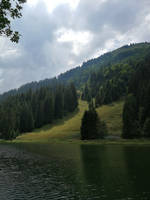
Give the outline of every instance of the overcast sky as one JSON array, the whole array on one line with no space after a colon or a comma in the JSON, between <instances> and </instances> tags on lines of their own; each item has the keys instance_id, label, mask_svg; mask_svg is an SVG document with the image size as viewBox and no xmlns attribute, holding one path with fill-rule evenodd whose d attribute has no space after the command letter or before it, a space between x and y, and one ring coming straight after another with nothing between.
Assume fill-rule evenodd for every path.
<instances>
[{"instance_id":1,"label":"overcast sky","mask_svg":"<svg viewBox=\"0 0 150 200\"><path fill-rule=\"evenodd\" d=\"M24 6L22 18L14 22L13 27L19 31L22 36L18 44L13 44L8 39L0 37L0 93L19 86L28 82L53 77L69 69L77 66L88 59L98 56L106 52L117 48L125 44L150 41L150 0L29 0Z\"/></svg>"}]
</instances>

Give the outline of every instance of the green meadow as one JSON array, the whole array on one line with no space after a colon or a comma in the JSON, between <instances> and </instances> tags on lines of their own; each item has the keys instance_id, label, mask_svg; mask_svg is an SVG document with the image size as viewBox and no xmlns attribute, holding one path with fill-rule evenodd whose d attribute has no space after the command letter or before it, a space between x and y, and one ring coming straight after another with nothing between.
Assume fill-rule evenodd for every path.
<instances>
[{"instance_id":1,"label":"green meadow","mask_svg":"<svg viewBox=\"0 0 150 200\"><path fill-rule=\"evenodd\" d=\"M108 129L108 134L110 135L117 136L121 136L122 128L122 116L123 106L124 102L122 101L118 101L120 102L115 102L111 104L107 105L104 105L98 108L97 111L99 115L100 119L101 119L106 122Z\"/></svg>"}]
</instances>

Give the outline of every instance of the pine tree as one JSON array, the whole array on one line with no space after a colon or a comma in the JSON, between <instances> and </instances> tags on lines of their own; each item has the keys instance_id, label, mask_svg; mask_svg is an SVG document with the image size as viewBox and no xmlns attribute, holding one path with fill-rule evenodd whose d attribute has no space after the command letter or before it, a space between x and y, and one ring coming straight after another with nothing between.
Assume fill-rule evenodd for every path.
<instances>
[{"instance_id":1,"label":"pine tree","mask_svg":"<svg viewBox=\"0 0 150 200\"><path fill-rule=\"evenodd\" d=\"M44 108L43 113L44 111L44 124L47 124L52 122L54 118L54 99L52 95L53 94L48 93L44 100Z\"/></svg>"},{"instance_id":2,"label":"pine tree","mask_svg":"<svg viewBox=\"0 0 150 200\"><path fill-rule=\"evenodd\" d=\"M30 107L27 103L24 103L22 106L21 112L20 115L20 131L23 132L29 132L33 130L34 126L34 121L32 111Z\"/></svg>"},{"instance_id":3,"label":"pine tree","mask_svg":"<svg viewBox=\"0 0 150 200\"><path fill-rule=\"evenodd\" d=\"M106 124L105 123L100 121L100 120L93 104L93 100L89 105L89 110L84 112L84 114L82 118L80 133L81 133L81 138L82 140L89 139L94 139L103 138L104 136L107 132Z\"/></svg>"},{"instance_id":4,"label":"pine tree","mask_svg":"<svg viewBox=\"0 0 150 200\"><path fill-rule=\"evenodd\" d=\"M72 105L73 103L72 107L73 109L71 110L75 110L76 107L77 109L78 103L78 99L76 89L73 83L70 84L70 88L72 95Z\"/></svg>"},{"instance_id":5,"label":"pine tree","mask_svg":"<svg viewBox=\"0 0 150 200\"><path fill-rule=\"evenodd\" d=\"M139 137L140 131L138 120L138 115L137 104L135 96L131 94L129 94L126 100L123 111L123 137L126 138L130 138Z\"/></svg>"},{"instance_id":6,"label":"pine tree","mask_svg":"<svg viewBox=\"0 0 150 200\"><path fill-rule=\"evenodd\" d=\"M58 118L62 118L64 114L64 99L63 92L61 87L58 87L56 91L55 98L55 118L57 119Z\"/></svg>"}]
</instances>

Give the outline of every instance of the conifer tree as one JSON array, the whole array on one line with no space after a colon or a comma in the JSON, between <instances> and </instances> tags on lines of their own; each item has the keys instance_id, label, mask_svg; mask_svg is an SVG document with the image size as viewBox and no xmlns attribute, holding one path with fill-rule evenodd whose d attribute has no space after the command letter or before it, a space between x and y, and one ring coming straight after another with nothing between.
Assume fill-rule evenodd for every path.
<instances>
[{"instance_id":1,"label":"conifer tree","mask_svg":"<svg viewBox=\"0 0 150 200\"><path fill-rule=\"evenodd\" d=\"M20 131L23 132L29 132L33 130L34 126L34 121L31 108L30 107L27 103L24 103L22 106L22 107L20 115Z\"/></svg>"},{"instance_id":2,"label":"conifer tree","mask_svg":"<svg viewBox=\"0 0 150 200\"><path fill-rule=\"evenodd\" d=\"M126 138L131 138L138 137L139 135L139 130L138 119L138 115L137 104L135 96L131 94L129 94L126 100L123 111L123 137Z\"/></svg>"},{"instance_id":3,"label":"conifer tree","mask_svg":"<svg viewBox=\"0 0 150 200\"><path fill-rule=\"evenodd\" d=\"M84 114L82 118L80 133L81 133L81 139L83 140L103 138L104 136L107 132L106 124L103 122L101 122L95 109L93 101L91 101L89 105L89 110L84 112Z\"/></svg>"},{"instance_id":4,"label":"conifer tree","mask_svg":"<svg viewBox=\"0 0 150 200\"><path fill-rule=\"evenodd\" d=\"M55 117L58 118L62 118L64 113L64 99L63 92L61 87L58 87L56 91L55 98Z\"/></svg>"}]
</instances>

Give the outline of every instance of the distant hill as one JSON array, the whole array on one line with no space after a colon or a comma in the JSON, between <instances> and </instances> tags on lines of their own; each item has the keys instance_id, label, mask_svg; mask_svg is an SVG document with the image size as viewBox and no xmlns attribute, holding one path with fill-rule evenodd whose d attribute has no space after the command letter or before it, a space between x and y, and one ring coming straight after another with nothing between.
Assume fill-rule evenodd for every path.
<instances>
[{"instance_id":1,"label":"distant hill","mask_svg":"<svg viewBox=\"0 0 150 200\"><path fill-rule=\"evenodd\" d=\"M96 71L97 71L102 68L109 67L110 65L114 65L114 64L131 62L135 61L140 60L145 57L145 56L150 50L150 43L145 42L147 43L142 43L126 45L111 52L105 53L104 55L100 56L97 58L95 58L83 63L81 67L77 67L59 75L58 78L59 80L64 81L73 81L76 85L76 86L80 87L89 79L91 72Z\"/></svg>"},{"instance_id":2,"label":"distant hill","mask_svg":"<svg viewBox=\"0 0 150 200\"><path fill-rule=\"evenodd\" d=\"M146 55L150 52L150 43L144 42L146 43L142 43L126 45L111 52L109 52L97 58L92 59L87 61L88 62L84 62L80 68L79 66L66 72L61 74L56 78L42 80L38 82L33 82L26 84L22 86L18 89L11 90L0 95L0 101L4 100L7 96L23 93L31 89L35 91L37 89L44 86L45 87L49 86L53 87L60 82L66 83L69 82L74 82L75 86L83 91L83 94L82 96L84 100L88 100L92 97L95 97L97 100L97 106L104 103L108 103L117 99L121 96L125 94L127 89L127 85L131 75L134 73L135 69L140 61L145 59ZM103 94L105 89L111 91L111 93L115 93L114 91L119 85L121 90L119 96L118 94L112 95L115 96L110 98L111 94ZM103 101L100 102L101 94L103 97ZM118 82L118 77L122 77ZM88 91L87 93L86 88Z\"/></svg>"}]
</instances>

